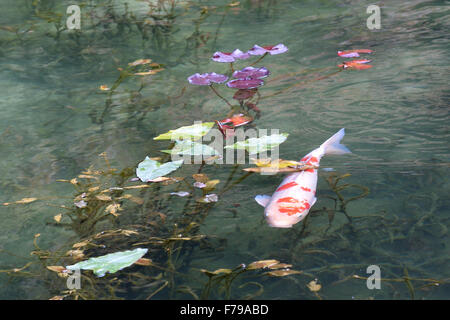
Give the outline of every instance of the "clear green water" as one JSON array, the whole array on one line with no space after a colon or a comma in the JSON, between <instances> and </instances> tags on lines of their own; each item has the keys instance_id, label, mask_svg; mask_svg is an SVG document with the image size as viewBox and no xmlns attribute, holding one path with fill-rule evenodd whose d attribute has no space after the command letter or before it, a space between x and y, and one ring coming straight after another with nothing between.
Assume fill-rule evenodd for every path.
<instances>
[{"instance_id":1,"label":"clear green water","mask_svg":"<svg viewBox=\"0 0 450 320\"><path fill-rule=\"evenodd\" d=\"M201 233L227 240L221 251L195 248L176 284L191 286L198 294L207 278L198 269L232 268L240 264L265 259L277 259L318 278L323 287L319 293L325 299L410 299L410 293L404 283L383 282L381 290L368 290L364 280L343 280L352 275L368 276L365 271L368 265L380 265L383 278L402 278L405 266L412 278L449 279L449 148L448 33L449 27L448 6L445 1L389 1L382 5L381 30L370 31L366 27L368 1L241 1L240 5L226 10L222 1L187 1L178 3L171 31L166 36L150 35L144 40L135 25L125 26L122 34L105 10L113 10L119 17L124 14L124 1L87 2L81 11L88 12L97 4L96 13L104 23L95 27L84 15L79 39L65 31L56 39L54 25L37 16L31 1L1 0L0 26L17 28L17 33L0 28L0 203L31 197L44 199L28 205L4 206L0 209L0 269L5 270L22 266L38 258L30 256L34 234L41 233L39 247L55 251L61 243L79 240L74 233L48 224L60 210L49 203L71 205L73 189L56 179L70 179L99 159L98 155L105 151L115 168L135 167L146 156L157 156L168 145L151 139L158 134L199 120L208 121L224 118L229 110L208 88L189 86L185 78L196 72L226 72L228 66L210 61L212 52L251 48L254 44L266 45L283 43L290 48L286 54L268 57L261 63L273 73L260 93L269 95L294 83L314 79L330 73L343 59L336 55L337 49L368 48L375 50L372 69L346 72L318 81L313 81L260 101L261 118L254 122L257 128L276 128L291 135L279 150L282 159L297 159L312 150L341 127L346 127L345 144L353 151L353 155L323 158L321 166L352 174L345 182L367 186L371 190L368 196L348 204L347 211L350 216L364 217L353 222L357 232L350 231L342 214L338 213L330 231L323 233L329 222L326 214L309 219L311 233L292 242L302 223L289 230L269 228L262 220L263 211L253 199L256 194L271 194L283 177L252 175L222 196L201 227ZM112 85L118 75L117 68L140 58L149 58L165 67L164 71L146 79L140 97L132 98L125 91L137 91L141 80L127 79L113 98L114 105L105 116L103 125L92 122L92 117L99 117L105 106L106 95L98 89L101 84ZM49 282L36 277L24 278L0 272L0 299L47 299L58 293ZM316 299L306 287L311 278L296 275L284 278L269 278L260 275L248 278L265 286L260 299ZM415 281L415 298L449 299L449 284L423 287L428 282ZM325 179L329 173L320 171L317 208L331 205L328 197L333 195ZM63 14L71 1L37 1L39 8ZM143 1L128 1L128 9L140 21L144 20L149 7ZM233 166L206 166L204 172L217 179L225 180ZM193 298L189 295L163 290L153 298L168 299ZM256 289L250 285L241 292L236 288L244 282L234 285L232 297L239 298ZM169 209L174 216L180 211L185 199L175 198ZM152 290L144 288L123 298L145 298ZM199 168L185 165L176 175L191 175ZM128 216L113 227L127 227L134 214L127 212ZM201 6L210 6L209 13L200 19ZM286 76L303 70L311 70L307 75ZM220 88L222 95L231 96L231 89Z\"/></svg>"}]
</instances>

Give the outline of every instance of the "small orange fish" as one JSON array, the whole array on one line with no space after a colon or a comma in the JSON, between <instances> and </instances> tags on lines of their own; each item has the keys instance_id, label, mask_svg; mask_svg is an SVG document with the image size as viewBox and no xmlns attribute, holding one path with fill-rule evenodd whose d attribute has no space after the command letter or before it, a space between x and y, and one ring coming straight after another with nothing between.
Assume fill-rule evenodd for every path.
<instances>
[{"instance_id":1,"label":"small orange fish","mask_svg":"<svg viewBox=\"0 0 450 320\"><path fill-rule=\"evenodd\" d=\"M348 58L358 57L360 56L359 53L364 53L369 54L373 52L372 50L368 49L356 49L352 50L338 51L338 55L341 57Z\"/></svg>"},{"instance_id":2,"label":"small orange fish","mask_svg":"<svg viewBox=\"0 0 450 320\"><path fill-rule=\"evenodd\" d=\"M371 60L363 59L359 59L361 60L355 60L342 62L344 63L337 66L345 69L350 68L348 69L362 70L371 68L373 66L366 64L371 62Z\"/></svg>"}]
</instances>

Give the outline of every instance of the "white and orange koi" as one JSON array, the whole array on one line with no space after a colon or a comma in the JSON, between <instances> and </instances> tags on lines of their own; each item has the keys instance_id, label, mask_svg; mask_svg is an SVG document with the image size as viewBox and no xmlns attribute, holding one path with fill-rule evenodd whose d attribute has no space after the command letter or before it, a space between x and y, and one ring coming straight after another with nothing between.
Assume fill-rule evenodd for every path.
<instances>
[{"instance_id":1,"label":"white and orange koi","mask_svg":"<svg viewBox=\"0 0 450 320\"><path fill-rule=\"evenodd\" d=\"M271 197L266 195L258 195L254 198L261 206L265 207L265 216L268 223L271 227L285 228L289 228L306 217L310 209L315 203L317 199L315 195L318 176L317 169L309 169L304 171L292 173L285 178ZM345 134L345 129L343 128L317 148L300 160L307 164L318 167L321 159L324 155L333 154L339 155L348 153L352 153L349 149L340 143Z\"/></svg>"}]
</instances>

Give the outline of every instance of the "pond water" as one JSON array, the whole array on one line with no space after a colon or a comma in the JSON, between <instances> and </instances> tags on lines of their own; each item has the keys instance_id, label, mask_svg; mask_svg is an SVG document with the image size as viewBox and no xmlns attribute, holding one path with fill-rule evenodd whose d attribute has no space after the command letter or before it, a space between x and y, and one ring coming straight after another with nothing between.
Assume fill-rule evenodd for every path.
<instances>
[{"instance_id":1,"label":"pond water","mask_svg":"<svg viewBox=\"0 0 450 320\"><path fill-rule=\"evenodd\" d=\"M186 77L198 72L227 73L231 65L210 60L215 51L248 50L256 44L267 46L282 43L290 49L286 53L267 56L256 65L265 67L272 72L260 89L259 116L251 125L258 129L277 129L290 135L279 147L280 159L298 160L341 128L347 128L343 142L353 153L348 155L323 157L319 174L315 214L291 229L270 228L263 218L263 209L253 200L257 194L272 194L285 175L250 175L219 196L219 200L200 221L197 235L205 235L208 241L174 245L174 268L156 246L145 257L153 260L157 267L133 266L99 280L88 271L82 271L94 281L103 281L91 298L110 298L107 283L124 282L113 298L191 299L200 296L208 277L200 269L230 268L260 260L275 259L304 273L272 278L261 269L235 278L230 298L287 299L446 299L450 297L449 189L449 140L448 41L449 19L446 1L391 1L381 4L381 29L368 30L366 23L370 1L330 1L244 0L239 2L211 1L173 1L144 1L81 1L81 30L57 30L65 27L66 9L74 1L24 1L3 0L0 21L0 88L0 203L10 203L26 198L38 198L31 203L3 205L0 209L0 299L46 299L62 295L66 281L44 267L74 262L60 259L72 245L101 231L122 228L139 232L139 237L110 242L103 249L85 248L86 258L129 249L156 236L175 234L173 224L191 207L195 209L195 201L186 205L187 198L166 196L175 189L189 191L187 186L164 185L136 192L146 203L130 203L117 218L101 222L89 233L81 235L70 229L59 228L53 217L72 206L78 193L73 184L57 181L72 179L91 166L105 169L102 153L106 153L110 165L116 169L133 168L146 157L162 157L170 142L152 140L159 134L199 121L224 120L231 108L207 87L190 85ZM336 195L326 178L349 173L340 183L367 187L370 194L348 203L344 209L351 221L341 212L321 208L333 208ZM165 69L153 75L127 77L112 94L98 89L102 84L112 88L122 69L137 59L150 59ZM336 54L338 50L371 49L372 68L364 70L342 70L336 66L346 60ZM201 171L224 186L235 165L203 165ZM352 276L370 277L366 270L369 265L379 265L382 277L399 281L382 281L380 289L368 290L366 281ZM161 228L141 227L149 221L149 211L160 211L167 221ZM169 176L191 177L201 166L185 164ZM36 233L39 247L50 252L51 259L31 254ZM125 282L140 273L155 281L148 285ZM235 90L217 84L218 92L231 102ZM362 188L350 187L342 192L347 199L360 193ZM208 298L223 299L227 295L216 287ZM323 286L315 293L306 286L314 279ZM243 167L253 166L248 163L237 168L234 178L241 176ZM245 59L234 64L237 69L249 65ZM13 272L31 262L24 270ZM162 199L165 205L153 205Z\"/></svg>"}]
</instances>

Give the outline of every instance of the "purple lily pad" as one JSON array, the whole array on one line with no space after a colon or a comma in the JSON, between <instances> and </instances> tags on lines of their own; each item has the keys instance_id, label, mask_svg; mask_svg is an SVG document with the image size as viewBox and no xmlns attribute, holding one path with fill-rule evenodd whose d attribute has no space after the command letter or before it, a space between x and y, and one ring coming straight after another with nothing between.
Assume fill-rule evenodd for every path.
<instances>
[{"instance_id":1,"label":"purple lily pad","mask_svg":"<svg viewBox=\"0 0 450 320\"><path fill-rule=\"evenodd\" d=\"M227 84L228 87L238 89L251 89L256 88L264 84L264 81L260 79L238 79L230 81Z\"/></svg>"},{"instance_id":2,"label":"purple lily pad","mask_svg":"<svg viewBox=\"0 0 450 320\"><path fill-rule=\"evenodd\" d=\"M232 53L216 52L213 55L212 60L218 62L226 63L230 63L235 61L235 58L230 54Z\"/></svg>"},{"instance_id":3,"label":"purple lily pad","mask_svg":"<svg viewBox=\"0 0 450 320\"><path fill-rule=\"evenodd\" d=\"M249 58L250 54L247 52L245 53L238 49L237 49L230 53L217 51L213 55L212 60L218 62L229 63L233 62L237 59L244 60Z\"/></svg>"},{"instance_id":4,"label":"purple lily pad","mask_svg":"<svg viewBox=\"0 0 450 320\"><path fill-rule=\"evenodd\" d=\"M207 73L201 74L197 73L188 77L189 84L190 83L196 85L211 85L212 82L217 83L221 83L225 82L228 78L227 76L213 72L211 73Z\"/></svg>"},{"instance_id":5,"label":"purple lily pad","mask_svg":"<svg viewBox=\"0 0 450 320\"><path fill-rule=\"evenodd\" d=\"M262 46L255 45L253 48L248 51L249 54L254 55L262 55L266 53L268 53L272 55L280 54L285 52L289 50L288 49L284 44L279 44L275 46Z\"/></svg>"},{"instance_id":6,"label":"purple lily pad","mask_svg":"<svg viewBox=\"0 0 450 320\"><path fill-rule=\"evenodd\" d=\"M256 68L250 66L237 71L233 72L233 77L239 79L259 79L267 77L270 73L269 70L264 67Z\"/></svg>"},{"instance_id":7,"label":"purple lily pad","mask_svg":"<svg viewBox=\"0 0 450 320\"><path fill-rule=\"evenodd\" d=\"M248 59L251 55L247 52L245 52L245 53L238 49L234 50L236 51L233 51L231 55L235 58L238 59L243 60Z\"/></svg>"}]
</instances>

